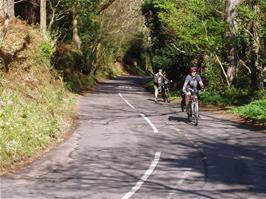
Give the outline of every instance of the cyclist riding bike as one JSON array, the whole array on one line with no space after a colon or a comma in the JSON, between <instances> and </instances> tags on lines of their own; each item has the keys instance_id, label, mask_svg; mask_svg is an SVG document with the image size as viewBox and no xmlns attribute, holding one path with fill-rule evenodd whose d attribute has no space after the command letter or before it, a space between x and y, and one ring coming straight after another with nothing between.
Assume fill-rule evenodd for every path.
<instances>
[{"instance_id":1,"label":"cyclist riding bike","mask_svg":"<svg viewBox=\"0 0 266 199\"><path fill-rule=\"evenodd\" d=\"M198 94L198 90L199 84L201 89L204 89L204 86L201 78L200 75L197 74L197 67L191 67L190 70L190 74L186 76L186 77L182 90L184 94L185 102L185 106L187 114L189 114L188 111L189 111L188 107L191 94L190 90L188 89L192 89L197 91L197 95Z\"/></svg>"},{"instance_id":2,"label":"cyclist riding bike","mask_svg":"<svg viewBox=\"0 0 266 199\"><path fill-rule=\"evenodd\" d=\"M163 75L163 71L164 70L160 69L159 70L154 76L154 91L155 101L157 104L158 94L161 90L161 88L163 81L168 81L168 79Z\"/></svg>"}]
</instances>

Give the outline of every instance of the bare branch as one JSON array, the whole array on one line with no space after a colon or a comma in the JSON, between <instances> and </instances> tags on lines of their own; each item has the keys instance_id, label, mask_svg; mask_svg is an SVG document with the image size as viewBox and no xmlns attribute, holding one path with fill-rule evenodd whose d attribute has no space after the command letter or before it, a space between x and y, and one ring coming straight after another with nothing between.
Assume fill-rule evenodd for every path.
<instances>
[{"instance_id":1,"label":"bare branch","mask_svg":"<svg viewBox=\"0 0 266 199\"><path fill-rule=\"evenodd\" d=\"M222 64L218 56L215 54L215 56L222 70L227 82L228 86L230 86L230 83L228 77Z\"/></svg>"},{"instance_id":2,"label":"bare branch","mask_svg":"<svg viewBox=\"0 0 266 199\"><path fill-rule=\"evenodd\" d=\"M248 71L250 75L252 73L251 70L242 59L239 59L239 63L243 65Z\"/></svg>"},{"instance_id":3,"label":"bare branch","mask_svg":"<svg viewBox=\"0 0 266 199\"><path fill-rule=\"evenodd\" d=\"M58 0L57 4L56 4L54 8L51 2L50 2L49 6L50 4L50 8L52 11L52 17L49 24L48 29L49 30L51 30L52 24L54 23L55 13L56 9L61 1L62 0Z\"/></svg>"}]
</instances>

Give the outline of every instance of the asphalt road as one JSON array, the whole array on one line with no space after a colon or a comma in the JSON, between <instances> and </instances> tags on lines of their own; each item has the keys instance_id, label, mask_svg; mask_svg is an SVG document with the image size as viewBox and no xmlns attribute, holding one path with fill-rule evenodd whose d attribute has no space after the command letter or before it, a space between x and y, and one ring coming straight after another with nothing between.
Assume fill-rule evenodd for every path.
<instances>
[{"instance_id":1,"label":"asphalt road","mask_svg":"<svg viewBox=\"0 0 266 199\"><path fill-rule=\"evenodd\" d=\"M223 118L223 116L202 112L198 127L192 126L187 122L185 114L181 112L179 105L160 102L158 104L154 103L152 95L144 91L139 84L144 78L129 76L106 81L100 84L95 92L81 98L79 102L80 116L79 126L68 140L48 153L41 159L18 171L1 177L1 199L23 199L27 198L46 199L130 199L179 199L200 198L245 199L266 198L266 136L239 123Z\"/></svg>"}]
</instances>

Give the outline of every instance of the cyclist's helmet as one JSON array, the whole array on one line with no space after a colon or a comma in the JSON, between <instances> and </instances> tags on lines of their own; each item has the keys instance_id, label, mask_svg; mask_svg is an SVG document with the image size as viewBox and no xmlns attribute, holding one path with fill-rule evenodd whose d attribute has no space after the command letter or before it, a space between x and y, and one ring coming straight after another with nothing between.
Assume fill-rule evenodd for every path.
<instances>
[{"instance_id":1,"label":"cyclist's helmet","mask_svg":"<svg viewBox=\"0 0 266 199\"><path fill-rule=\"evenodd\" d=\"M197 67L191 67L190 70L191 74L193 72L197 72Z\"/></svg>"},{"instance_id":2,"label":"cyclist's helmet","mask_svg":"<svg viewBox=\"0 0 266 199\"><path fill-rule=\"evenodd\" d=\"M162 73L164 71L161 69L159 69L159 73Z\"/></svg>"}]
</instances>

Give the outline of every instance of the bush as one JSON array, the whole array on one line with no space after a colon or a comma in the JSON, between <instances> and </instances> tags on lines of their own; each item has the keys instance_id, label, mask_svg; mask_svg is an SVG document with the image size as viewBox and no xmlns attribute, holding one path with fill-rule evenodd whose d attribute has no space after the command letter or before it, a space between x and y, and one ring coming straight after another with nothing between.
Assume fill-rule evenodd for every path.
<instances>
[{"instance_id":1,"label":"bush","mask_svg":"<svg viewBox=\"0 0 266 199\"><path fill-rule=\"evenodd\" d=\"M227 88L222 94L223 100L224 105L241 105L246 104L250 102L251 102L251 96L249 94L248 90L242 89L231 88Z\"/></svg>"},{"instance_id":2,"label":"bush","mask_svg":"<svg viewBox=\"0 0 266 199\"><path fill-rule=\"evenodd\" d=\"M41 48L42 56L46 58L49 58L53 55L54 51L54 50L49 42L44 41L44 42L41 43L40 48Z\"/></svg>"},{"instance_id":3,"label":"bush","mask_svg":"<svg viewBox=\"0 0 266 199\"><path fill-rule=\"evenodd\" d=\"M258 100L254 101L247 105L233 109L233 112L245 118L251 119L254 120L258 120L266 122L266 99L262 100Z\"/></svg>"},{"instance_id":4,"label":"bush","mask_svg":"<svg viewBox=\"0 0 266 199\"><path fill-rule=\"evenodd\" d=\"M259 100L262 99L260 100L266 99L266 89L262 89L264 90L259 90L254 92L253 95L253 99L255 100Z\"/></svg>"},{"instance_id":5,"label":"bush","mask_svg":"<svg viewBox=\"0 0 266 199\"><path fill-rule=\"evenodd\" d=\"M232 88L228 88L224 91L216 91L204 92L201 96L202 101L207 104L224 105L222 106L235 105L242 105L251 102L252 98L249 91L248 90Z\"/></svg>"},{"instance_id":6,"label":"bush","mask_svg":"<svg viewBox=\"0 0 266 199\"><path fill-rule=\"evenodd\" d=\"M221 95L222 94L220 94L217 92L207 92L207 91L201 94L201 100L203 103L210 104L214 104L216 105L223 104L223 99Z\"/></svg>"}]
</instances>

